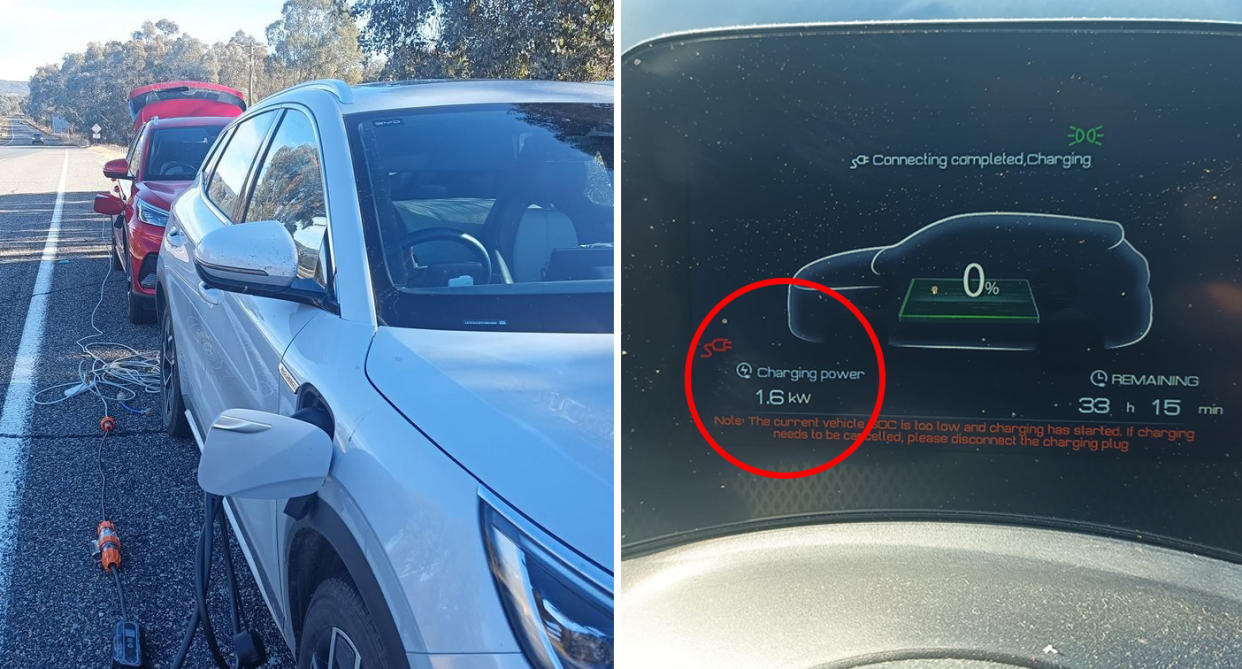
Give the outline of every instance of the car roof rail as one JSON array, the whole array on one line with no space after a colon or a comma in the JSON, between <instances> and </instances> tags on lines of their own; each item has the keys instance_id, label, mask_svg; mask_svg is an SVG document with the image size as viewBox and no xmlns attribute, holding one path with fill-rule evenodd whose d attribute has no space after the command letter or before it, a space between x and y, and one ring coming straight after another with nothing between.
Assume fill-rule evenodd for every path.
<instances>
[{"instance_id":1,"label":"car roof rail","mask_svg":"<svg viewBox=\"0 0 1242 669\"><path fill-rule=\"evenodd\" d=\"M325 91L332 94L343 104L351 104L354 100L353 89L344 81L337 79L319 79L299 83L289 87L281 92L292 91L297 89L310 88Z\"/></svg>"}]
</instances>

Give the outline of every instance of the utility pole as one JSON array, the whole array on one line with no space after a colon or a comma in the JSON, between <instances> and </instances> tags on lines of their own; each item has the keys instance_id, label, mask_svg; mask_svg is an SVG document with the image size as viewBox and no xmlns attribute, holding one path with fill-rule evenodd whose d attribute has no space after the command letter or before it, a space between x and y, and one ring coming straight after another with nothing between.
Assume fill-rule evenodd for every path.
<instances>
[{"instance_id":1,"label":"utility pole","mask_svg":"<svg viewBox=\"0 0 1242 669\"><path fill-rule=\"evenodd\" d=\"M255 102L253 90L254 90L254 50L258 48L266 49L266 44L250 45L247 49L249 60L249 80L247 92L247 104L251 105Z\"/></svg>"}]
</instances>

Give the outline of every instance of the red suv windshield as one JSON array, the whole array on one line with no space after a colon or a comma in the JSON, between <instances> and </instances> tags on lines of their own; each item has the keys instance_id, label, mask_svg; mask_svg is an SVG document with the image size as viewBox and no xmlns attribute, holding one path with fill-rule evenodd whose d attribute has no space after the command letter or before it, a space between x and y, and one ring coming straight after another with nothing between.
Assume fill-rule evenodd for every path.
<instances>
[{"instance_id":1,"label":"red suv windshield","mask_svg":"<svg viewBox=\"0 0 1242 669\"><path fill-rule=\"evenodd\" d=\"M144 175L144 180L188 180L194 177L206 153L222 129L221 125L176 127L154 129L150 139L150 149L146 160L147 169Z\"/></svg>"}]
</instances>

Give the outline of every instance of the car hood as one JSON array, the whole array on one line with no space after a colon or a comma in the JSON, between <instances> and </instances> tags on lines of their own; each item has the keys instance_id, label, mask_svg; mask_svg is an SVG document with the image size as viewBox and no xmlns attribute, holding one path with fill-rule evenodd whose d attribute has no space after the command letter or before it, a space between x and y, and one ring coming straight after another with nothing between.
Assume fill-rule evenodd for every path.
<instances>
[{"instance_id":1,"label":"car hood","mask_svg":"<svg viewBox=\"0 0 1242 669\"><path fill-rule=\"evenodd\" d=\"M191 180L177 181L144 181L137 184L137 194L144 200L167 211L172 203L192 182Z\"/></svg>"},{"instance_id":2,"label":"car hood","mask_svg":"<svg viewBox=\"0 0 1242 669\"><path fill-rule=\"evenodd\" d=\"M491 490L561 540L609 571L613 569L613 334L461 332L380 327L365 362L368 377L380 393L434 442Z\"/></svg>"}]
</instances>

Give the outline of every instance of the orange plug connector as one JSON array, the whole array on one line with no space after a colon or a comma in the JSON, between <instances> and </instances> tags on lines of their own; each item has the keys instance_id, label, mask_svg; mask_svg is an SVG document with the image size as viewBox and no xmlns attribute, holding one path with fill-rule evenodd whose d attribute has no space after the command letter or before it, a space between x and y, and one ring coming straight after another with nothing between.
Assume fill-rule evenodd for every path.
<instances>
[{"instance_id":1,"label":"orange plug connector","mask_svg":"<svg viewBox=\"0 0 1242 669\"><path fill-rule=\"evenodd\" d=\"M121 564L120 540L113 524L109 521L105 520L98 525L97 532L98 537L96 543L100 556L101 566L105 571L115 568L120 568Z\"/></svg>"}]
</instances>

